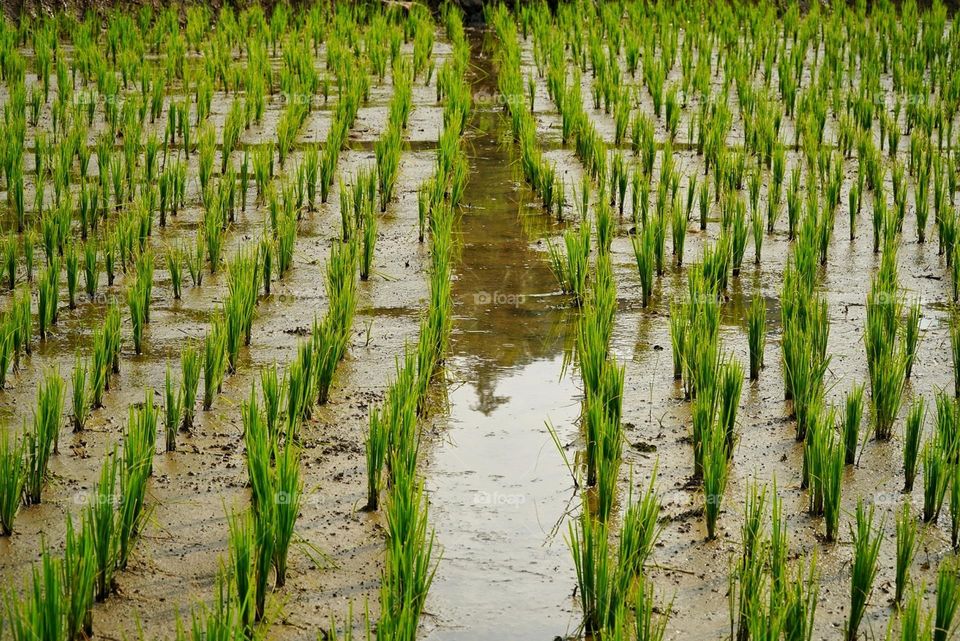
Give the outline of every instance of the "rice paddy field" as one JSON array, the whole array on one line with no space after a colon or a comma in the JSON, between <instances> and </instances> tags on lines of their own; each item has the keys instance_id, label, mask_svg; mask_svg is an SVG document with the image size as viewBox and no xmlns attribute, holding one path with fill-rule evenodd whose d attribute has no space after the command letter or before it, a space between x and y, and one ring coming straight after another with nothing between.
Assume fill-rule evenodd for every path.
<instances>
[{"instance_id":1,"label":"rice paddy field","mask_svg":"<svg viewBox=\"0 0 960 641\"><path fill-rule=\"evenodd\" d=\"M0 635L15 641L333 639L460 641L508 639L952 640L960 623L960 252L958 233L960 37L952 10L937 2L813 3L622 1L486 4L470 15L454 4L312 2L214 9L204 4L126 6L8 18L0 24Z\"/></svg>"}]
</instances>

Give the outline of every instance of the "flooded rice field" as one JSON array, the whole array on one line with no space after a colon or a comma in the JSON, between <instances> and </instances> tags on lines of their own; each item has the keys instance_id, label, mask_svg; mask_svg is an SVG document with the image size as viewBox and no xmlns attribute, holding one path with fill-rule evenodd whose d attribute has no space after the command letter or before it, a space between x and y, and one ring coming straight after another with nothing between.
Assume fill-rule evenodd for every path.
<instances>
[{"instance_id":1,"label":"flooded rice field","mask_svg":"<svg viewBox=\"0 0 960 641\"><path fill-rule=\"evenodd\" d=\"M340 3L213 10L202 4L37 16L0 24L0 224L0 639L58 641L105 639L587 639L930 639L953 639L960 605L960 261L957 250L958 132L960 31L941 3L783 7L772 2L629 2L488 5L470 22L456 5Z\"/></svg>"}]
</instances>

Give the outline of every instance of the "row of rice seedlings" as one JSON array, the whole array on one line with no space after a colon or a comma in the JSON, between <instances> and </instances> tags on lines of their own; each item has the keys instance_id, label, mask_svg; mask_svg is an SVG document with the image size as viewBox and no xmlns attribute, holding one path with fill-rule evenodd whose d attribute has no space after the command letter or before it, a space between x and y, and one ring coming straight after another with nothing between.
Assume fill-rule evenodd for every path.
<instances>
[{"instance_id":1,"label":"row of rice seedlings","mask_svg":"<svg viewBox=\"0 0 960 641\"><path fill-rule=\"evenodd\" d=\"M368 507L379 483L381 454L390 472L390 482L385 503L387 550L381 585L381 612L376 634L396 639L414 639L427 594L436 570L433 533L428 531L428 515L422 480L417 479L417 459L419 444L415 415L424 410L428 387L446 350L452 314L450 287L452 264L452 229L455 205L460 197L451 189L449 203L436 199L430 210L432 247L429 307L421 328L416 353L407 352L398 367L397 378L388 392L386 404L377 416L371 414L371 433L368 439L368 488ZM445 93L443 138L454 141L460 135L469 102L463 102L461 88L469 57L460 11L448 5L443 8L442 18L454 50L452 60L445 64L437 90ZM440 184L463 182L448 172L442 159L444 145L441 140L437 172L432 180Z\"/></svg>"}]
</instances>

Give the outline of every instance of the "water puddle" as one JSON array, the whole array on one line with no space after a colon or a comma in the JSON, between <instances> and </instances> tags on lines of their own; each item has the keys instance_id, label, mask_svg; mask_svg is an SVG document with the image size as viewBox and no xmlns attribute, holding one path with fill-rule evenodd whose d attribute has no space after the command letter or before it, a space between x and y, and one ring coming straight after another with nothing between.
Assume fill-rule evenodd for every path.
<instances>
[{"instance_id":1,"label":"water puddle","mask_svg":"<svg viewBox=\"0 0 960 641\"><path fill-rule=\"evenodd\" d=\"M578 506L568 472L544 423L549 418L564 439L572 439L579 410L578 389L569 372L561 378L572 317L556 288L543 254L534 247L537 228L548 224L526 189L516 184L510 149L503 141L509 126L494 104L477 104L471 119L471 133L467 145L472 174L464 198L461 265L454 287L456 318L447 368L453 383L449 390L449 423L432 454L427 475L433 525L444 554L426 606L434 624L426 637L432 641L502 638L515 639L552 639L576 627L572 591L575 581L572 560L565 544L567 514ZM479 34L474 34L475 93L489 92L497 86L491 62L480 52Z\"/></svg>"}]
</instances>

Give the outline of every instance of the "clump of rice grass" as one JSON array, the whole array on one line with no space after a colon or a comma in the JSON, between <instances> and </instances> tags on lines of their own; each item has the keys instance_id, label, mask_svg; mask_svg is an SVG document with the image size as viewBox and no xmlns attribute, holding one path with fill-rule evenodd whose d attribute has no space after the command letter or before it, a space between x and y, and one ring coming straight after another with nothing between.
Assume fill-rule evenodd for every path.
<instances>
[{"instance_id":1,"label":"clump of rice grass","mask_svg":"<svg viewBox=\"0 0 960 641\"><path fill-rule=\"evenodd\" d=\"M170 276L174 299L180 300L182 291L182 282L183 274L182 270L183 262L183 250L178 246L171 246L166 253L166 262L168 271Z\"/></svg>"},{"instance_id":2,"label":"clump of rice grass","mask_svg":"<svg viewBox=\"0 0 960 641\"><path fill-rule=\"evenodd\" d=\"M84 520L89 523L93 543L94 557L96 562L95 585L95 597L97 601L106 600L113 588L113 578L116 568L116 557L117 551L115 535L117 520L114 512L118 459L115 447L113 452L105 458L93 496L83 509Z\"/></svg>"},{"instance_id":3,"label":"clump of rice grass","mask_svg":"<svg viewBox=\"0 0 960 641\"><path fill-rule=\"evenodd\" d=\"M933 641L946 641L953 633L955 615L960 605L960 578L956 561L946 558L938 567L936 587L936 604L934 618Z\"/></svg>"},{"instance_id":4,"label":"clump of rice grass","mask_svg":"<svg viewBox=\"0 0 960 641\"><path fill-rule=\"evenodd\" d=\"M860 383L853 386L846 396L845 400L842 430L845 453L845 463L850 466L856 462L856 454L860 436L860 425L862 420L864 385Z\"/></svg>"},{"instance_id":5,"label":"clump of rice grass","mask_svg":"<svg viewBox=\"0 0 960 641\"><path fill-rule=\"evenodd\" d=\"M117 569L126 569L133 548L133 544L146 522L149 511L146 507L145 502L147 481L151 474L157 433L157 416L153 401L153 391L148 388L144 392L145 400L141 407L131 406L127 425L124 435L124 443L119 472L119 499L116 532L117 539L115 544Z\"/></svg>"},{"instance_id":6,"label":"clump of rice grass","mask_svg":"<svg viewBox=\"0 0 960 641\"><path fill-rule=\"evenodd\" d=\"M71 242L67 245L64 253L65 257L65 262L69 309L76 309L76 296L79 280L79 256L75 244Z\"/></svg>"},{"instance_id":7,"label":"clump of rice grass","mask_svg":"<svg viewBox=\"0 0 960 641\"><path fill-rule=\"evenodd\" d=\"M911 405L906 419L904 432L903 447L904 475L904 492L912 492L917 469L917 461L920 450L920 443L926 415L926 403L922 396L918 396Z\"/></svg>"},{"instance_id":8,"label":"clump of rice grass","mask_svg":"<svg viewBox=\"0 0 960 641\"><path fill-rule=\"evenodd\" d=\"M909 582L910 569L917 547L916 533L917 529L917 522L912 513L909 503L904 503L897 516L896 523L896 563L895 586L895 597L894 601L897 606L901 604L905 590Z\"/></svg>"},{"instance_id":9,"label":"clump of rice grass","mask_svg":"<svg viewBox=\"0 0 960 641\"><path fill-rule=\"evenodd\" d=\"M950 479L950 506L951 528L951 542L952 548L956 551L960 546L960 472L955 467Z\"/></svg>"},{"instance_id":10,"label":"clump of rice grass","mask_svg":"<svg viewBox=\"0 0 960 641\"><path fill-rule=\"evenodd\" d=\"M590 251L590 224L584 220L581 224L579 230L569 230L564 233L565 252L549 241L548 246L551 268L564 294L571 295L577 305L582 304L586 290L587 273L589 268L588 260Z\"/></svg>"},{"instance_id":11,"label":"clump of rice grass","mask_svg":"<svg viewBox=\"0 0 960 641\"><path fill-rule=\"evenodd\" d=\"M89 370L86 364L78 353L75 357L75 362L72 375L72 398L73 412L72 417L75 433L83 430L90 413L90 405L87 399L87 383L89 375Z\"/></svg>"},{"instance_id":12,"label":"clump of rice grass","mask_svg":"<svg viewBox=\"0 0 960 641\"><path fill-rule=\"evenodd\" d=\"M707 529L707 538L711 540L715 539L718 519L729 473L729 453L727 436L720 426L713 426L704 437L702 449L704 511Z\"/></svg>"},{"instance_id":13,"label":"clump of rice grass","mask_svg":"<svg viewBox=\"0 0 960 641\"><path fill-rule=\"evenodd\" d=\"M166 368L164 392L164 414L165 448L166 452L172 452L177 450L176 441L177 433L180 428L183 412L183 390L174 385L170 364L168 363Z\"/></svg>"},{"instance_id":14,"label":"clump of rice grass","mask_svg":"<svg viewBox=\"0 0 960 641\"><path fill-rule=\"evenodd\" d=\"M385 415L387 411L379 408L372 408L368 420L368 434L365 444L367 475L367 501L365 509L369 511L377 511L379 504L379 496L382 483L383 469L387 454L389 433L387 422L389 415Z\"/></svg>"},{"instance_id":15,"label":"clump of rice grass","mask_svg":"<svg viewBox=\"0 0 960 641\"><path fill-rule=\"evenodd\" d=\"M856 505L856 527L850 526L853 539L853 557L851 569L851 598L844 638L848 641L855 641L872 591L878 568L877 562L882 538L882 524L878 527L874 527L874 507L866 508L861 498Z\"/></svg>"},{"instance_id":16,"label":"clump of rice grass","mask_svg":"<svg viewBox=\"0 0 960 641\"><path fill-rule=\"evenodd\" d=\"M274 546L274 564L276 572L276 587L284 587L287 573L287 561L294 532L295 523L300 511L300 504L303 487L301 475L299 446L290 438L276 456L276 465L274 473L274 499L276 503L274 510L274 533L276 538Z\"/></svg>"},{"instance_id":17,"label":"clump of rice grass","mask_svg":"<svg viewBox=\"0 0 960 641\"><path fill-rule=\"evenodd\" d=\"M8 429L3 429L0 433L0 535L9 536L13 533L15 518L24 499L24 490L26 478L26 442L24 438L19 438Z\"/></svg>"},{"instance_id":18,"label":"clump of rice grass","mask_svg":"<svg viewBox=\"0 0 960 641\"><path fill-rule=\"evenodd\" d=\"M761 369L764 365L764 358L766 315L766 301L759 293L754 293L751 300L751 304L747 312L747 318L749 353L749 380L757 380Z\"/></svg>"},{"instance_id":19,"label":"clump of rice grass","mask_svg":"<svg viewBox=\"0 0 960 641\"><path fill-rule=\"evenodd\" d=\"M647 224L638 234L631 236L634 253L640 280L643 307L648 307L652 293L655 257L655 232L652 225Z\"/></svg>"},{"instance_id":20,"label":"clump of rice grass","mask_svg":"<svg viewBox=\"0 0 960 641\"><path fill-rule=\"evenodd\" d=\"M47 370L37 392L37 400L33 415L33 428L26 436L27 467L25 487L25 504L30 505L40 503L43 484L47 477L47 472L50 456L58 450L59 433L64 397L64 383L57 370Z\"/></svg>"},{"instance_id":21,"label":"clump of rice grass","mask_svg":"<svg viewBox=\"0 0 960 641\"><path fill-rule=\"evenodd\" d=\"M919 299L910 306L905 320L904 331L904 345L906 362L905 365L905 379L910 379L917 352L920 335L920 325L922 314L921 306Z\"/></svg>"},{"instance_id":22,"label":"clump of rice grass","mask_svg":"<svg viewBox=\"0 0 960 641\"><path fill-rule=\"evenodd\" d=\"M684 366L684 356L686 352L686 337L688 325L687 320L687 315L682 303L676 302L672 302L670 309L670 330L674 379L678 380L682 379Z\"/></svg>"},{"instance_id":23,"label":"clump of rice grass","mask_svg":"<svg viewBox=\"0 0 960 641\"><path fill-rule=\"evenodd\" d=\"M924 523L932 523L938 519L942 506L949 479L948 470L949 464L943 451L938 443L934 440L926 443L923 448L921 456L924 477L923 519Z\"/></svg>"},{"instance_id":24,"label":"clump of rice grass","mask_svg":"<svg viewBox=\"0 0 960 641\"><path fill-rule=\"evenodd\" d=\"M204 411L209 411L218 392L226 370L226 354L224 332L222 326L223 322L221 318L217 317L210 327L204 339L203 367L204 391L202 407Z\"/></svg>"},{"instance_id":25,"label":"clump of rice grass","mask_svg":"<svg viewBox=\"0 0 960 641\"><path fill-rule=\"evenodd\" d=\"M88 520L82 520L79 532L75 530L72 518L68 514L67 521L63 565L64 600L66 604L66 639L89 638L92 634L92 612L97 565L94 553L94 540L92 535L91 524Z\"/></svg>"}]
</instances>

